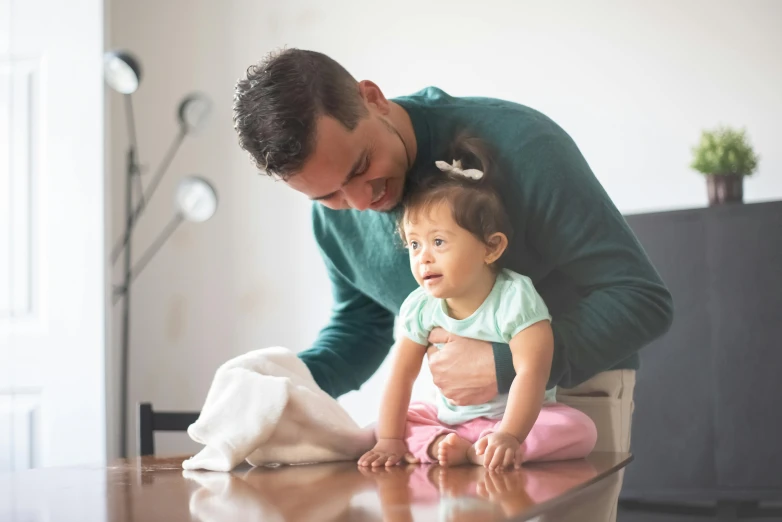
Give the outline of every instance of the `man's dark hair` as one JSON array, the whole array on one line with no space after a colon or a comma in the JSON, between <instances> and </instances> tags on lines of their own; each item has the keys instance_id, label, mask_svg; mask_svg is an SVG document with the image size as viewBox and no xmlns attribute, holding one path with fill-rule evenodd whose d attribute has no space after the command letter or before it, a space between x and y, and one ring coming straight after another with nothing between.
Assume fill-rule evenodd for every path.
<instances>
[{"instance_id":1,"label":"man's dark hair","mask_svg":"<svg viewBox=\"0 0 782 522\"><path fill-rule=\"evenodd\" d=\"M247 78L238 80L235 88L233 110L233 120L241 148L248 152L258 169L270 175L286 179L300 170L314 150L317 119L322 116L332 116L349 130L354 130L360 119L368 113L360 94L358 83L349 72L338 63L322 53L296 49L288 49L268 55L262 62L247 68Z\"/></svg>"}]
</instances>

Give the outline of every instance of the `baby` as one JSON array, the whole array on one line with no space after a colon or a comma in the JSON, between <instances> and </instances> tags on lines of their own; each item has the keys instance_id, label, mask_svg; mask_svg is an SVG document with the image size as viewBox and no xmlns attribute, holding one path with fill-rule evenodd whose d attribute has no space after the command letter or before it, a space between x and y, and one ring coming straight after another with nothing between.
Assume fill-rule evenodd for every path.
<instances>
[{"instance_id":1,"label":"baby","mask_svg":"<svg viewBox=\"0 0 782 522\"><path fill-rule=\"evenodd\" d=\"M411 270L420 287L413 291L401 306L400 319L404 335L395 348L391 372L382 399L375 446L358 460L360 466L393 466L403 460L412 463L433 463L448 466L470 463L492 469L517 468L526 461L583 458L593 450L597 432L591 419L580 411L556 402L555 388L546 390L553 356L554 342L548 309L528 277L497 266L507 247L511 231L504 207L490 179L492 173L484 145L475 139L461 138L454 146L454 162L437 161L429 175L422 176L407 190L399 223L399 232L409 252ZM426 354L429 332L438 326L457 336L510 345L516 375L509 392L481 405L457 406L437 392L436 404L410 403L412 388Z\"/></svg>"}]
</instances>

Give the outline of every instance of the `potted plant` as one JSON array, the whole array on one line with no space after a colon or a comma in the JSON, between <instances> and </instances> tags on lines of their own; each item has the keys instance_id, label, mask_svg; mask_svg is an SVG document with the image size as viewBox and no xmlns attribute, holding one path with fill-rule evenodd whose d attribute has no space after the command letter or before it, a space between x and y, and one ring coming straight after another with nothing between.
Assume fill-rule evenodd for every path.
<instances>
[{"instance_id":1,"label":"potted plant","mask_svg":"<svg viewBox=\"0 0 782 522\"><path fill-rule=\"evenodd\" d=\"M720 126L713 130L706 130L702 132L700 143L692 149L694 157L690 167L706 175L709 202L709 206L743 201L743 178L751 175L755 172L759 159L748 140L745 129L736 130L725 126Z\"/></svg>"}]
</instances>

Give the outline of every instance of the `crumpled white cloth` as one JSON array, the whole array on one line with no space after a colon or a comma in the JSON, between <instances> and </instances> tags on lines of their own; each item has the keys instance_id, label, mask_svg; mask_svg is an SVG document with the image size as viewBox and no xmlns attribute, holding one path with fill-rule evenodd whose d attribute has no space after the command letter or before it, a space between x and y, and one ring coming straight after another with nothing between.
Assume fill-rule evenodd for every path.
<instances>
[{"instance_id":1,"label":"crumpled white cloth","mask_svg":"<svg viewBox=\"0 0 782 522\"><path fill-rule=\"evenodd\" d=\"M360 428L339 403L318 387L307 367L291 350L281 347L272 347L252 351L228 361L217 370L198 420L188 428L188 434L195 441L205 446L199 453L182 463L183 469L194 470L230 471L243 461L255 466L270 464L297 464L357 459L376 444L372 426Z\"/></svg>"}]
</instances>

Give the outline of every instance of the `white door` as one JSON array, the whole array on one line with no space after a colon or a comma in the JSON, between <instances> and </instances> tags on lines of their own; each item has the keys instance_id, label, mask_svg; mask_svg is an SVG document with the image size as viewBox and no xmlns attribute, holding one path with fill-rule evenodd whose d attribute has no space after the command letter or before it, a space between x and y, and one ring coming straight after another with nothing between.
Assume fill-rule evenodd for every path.
<instances>
[{"instance_id":1,"label":"white door","mask_svg":"<svg viewBox=\"0 0 782 522\"><path fill-rule=\"evenodd\" d=\"M0 0L0 470L106 462L105 304L106 298L104 183L104 127L102 67L103 31L103 0Z\"/></svg>"}]
</instances>

